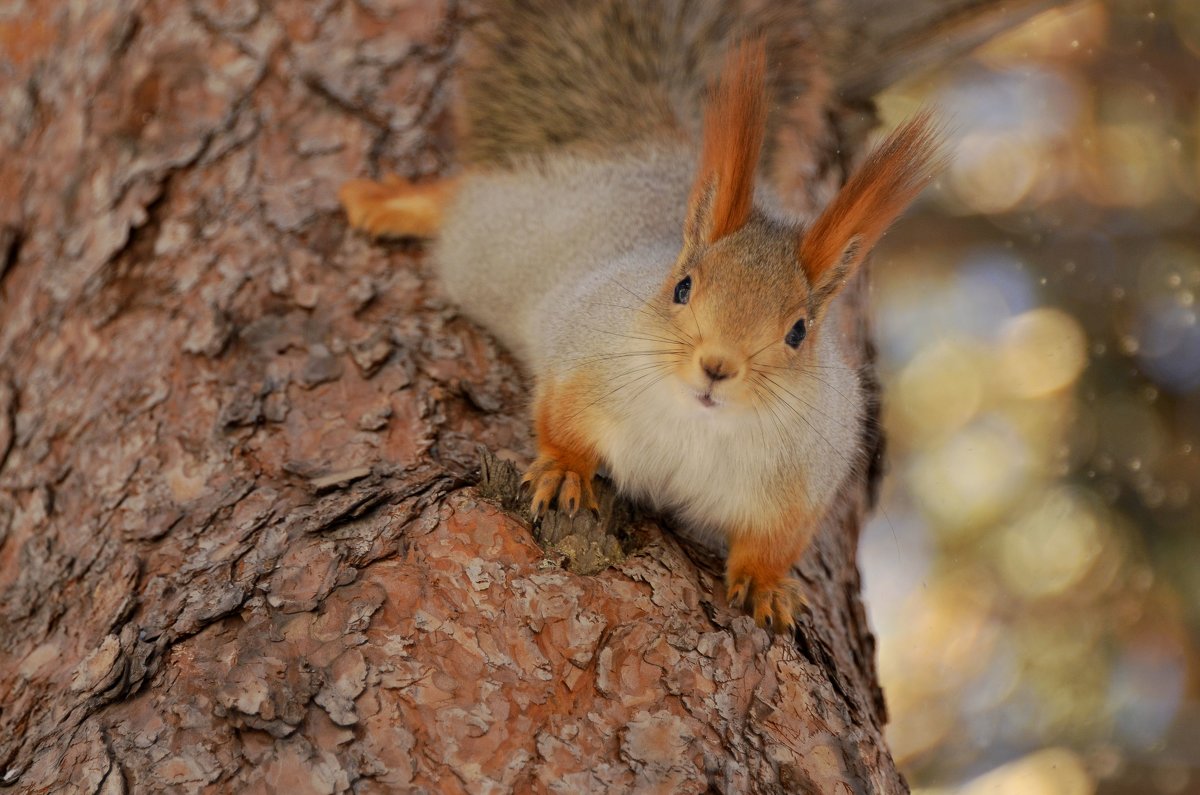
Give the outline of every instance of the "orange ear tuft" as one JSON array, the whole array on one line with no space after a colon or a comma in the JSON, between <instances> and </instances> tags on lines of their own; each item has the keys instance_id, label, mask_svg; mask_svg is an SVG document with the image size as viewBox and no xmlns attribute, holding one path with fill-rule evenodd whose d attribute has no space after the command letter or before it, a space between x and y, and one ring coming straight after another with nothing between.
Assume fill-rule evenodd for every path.
<instances>
[{"instance_id":1,"label":"orange ear tuft","mask_svg":"<svg viewBox=\"0 0 1200 795\"><path fill-rule=\"evenodd\" d=\"M811 226L804 232L799 249L800 262L815 293L822 298L834 293L845 278L859 265L891 224L896 220L943 166L942 136L931 111L925 110L901 126L873 151Z\"/></svg>"},{"instance_id":2,"label":"orange ear tuft","mask_svg":"<svg viewBox=\"0 0 1200 795\"><path fill-rule=\"evenodd\" d=\"M752 203L755 177L764 136L767 113L765 86L766 55L764 42L759 40L744 42L728 55L719 81L711 93L705 109L701 156L697 179L692 192L689 215L697 218L692 232L706 242L712 243L741 228L749 218Z\"/></svg>"}]
</instances>

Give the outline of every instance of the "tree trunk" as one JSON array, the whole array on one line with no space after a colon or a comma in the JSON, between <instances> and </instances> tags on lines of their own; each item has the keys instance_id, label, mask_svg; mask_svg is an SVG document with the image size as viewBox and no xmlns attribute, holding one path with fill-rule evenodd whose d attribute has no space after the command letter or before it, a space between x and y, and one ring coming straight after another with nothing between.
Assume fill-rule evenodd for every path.
<instances>
[{"instance_id":1,"label":"tree trunk","mask_svg":"<svg viewBox=\"0 0 1200 795\"><path fill-rule=\"evenodd\" d=\"M885 716L854 558L869 482L854 482L800 569L812 606L795 641L770 637L724 603L718 558L609 500L615 542L588 526L545 525L539 545L514 498L509 465L486 454L479 488L479 446L518 461L531 453L526 386L511 357L441 300L417 247L376 245L348 231L334 199L339 182L375 169L435 175L453 159L447 83L467 14L450 0L100 0L84 3L15 0L0 17L0 520L0 784L22 792L592 792L902 792L906 789L881 738ZM835 120L820 180L836 184L868 120L847 104L813 109ZM859 285L853 330L869 360Z\"/></svg>"}]
</instances>

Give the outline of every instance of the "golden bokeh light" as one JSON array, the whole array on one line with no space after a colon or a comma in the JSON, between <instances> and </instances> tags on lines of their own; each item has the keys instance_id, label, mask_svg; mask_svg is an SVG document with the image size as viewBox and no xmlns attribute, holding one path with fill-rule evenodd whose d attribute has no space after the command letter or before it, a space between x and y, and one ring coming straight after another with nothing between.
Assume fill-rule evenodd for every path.
<instances>
[{"instance_id":1,"label":"golden bokeh light","mask_svg":"<svg viewBox=\"0 0 1200 795\"><path fill-rule=\"evenodd\" d=\"M1080 583L1095 563L1106 540L1103 519L1070 488L1058 488L1036 501L1002 532L998 558L999 570L1011 591L1031 599L1061 596Z\"/></svg>"},{"instance_id":2,"label":"golden bokeh light","mask_svg":"<svg viewBox=\"0 0 1200 795\"><path fill-rule=\"evenodd\" d=\"M1169 140L1154 126L1138 123L1103 124L1094 131L1082 187L1086 196L1098 206L1141 207L1163 199L1169 185L1168 166Z\"/></svg>"},{"instance_id":3,"label":"golden bokeh light","mask_svg":"<svg viewBox=\"0 0 1200 795\"><path fill-rule=\"evenodd\" d=\"M1024 25L981 48L977 56L980 61L994 68L999 68L1009 64L1025 62L1032 58L1043 59L1070 59L1089 58L1102 46L1108 33L1109 15L1105 5L1097 0L1085 0L1049 10L1039 16L1034 24Z\"/></svg>"},{"instance_id":4,"label":"golden bokeh light","mask_svg":"<svg viewBox=\"0 0 1200 795\"><path fill-rule=\"evenodd\" d=\"M911 488L919 504L932 519L937 532L952 535L975 532L982 524L999 518L1021 494L1030 477L1030 462L1026 445L1012 427L1005 422L985 417L949 438L946 442L914 455L909 475Z\"/></svg>"},{"instance_id":5,"label":"golden bokeh light","mask_svg":"<svg viewBox=\"0 0 1200 795\"><path fill-rule=\"evenodd\" d=\"M915 792L942 795L1122 795L1189 792L1200 786L1195 739L1200 703L1200 370L1200 0L1082 0L1038 16L953 68L901 85L879 100L885 126L893 126L922 106L941 107L957 131L949 168L925 202L887 238L875 258L873 282L891 476L883 489L886 521L871 522L861 547L868 606L878 629L880 674L890 707L889 743Z\"/></svg>"},{"instance_id":6,"label":"golden bokeh light","mask_svg":"<svg viewBox=\"0 0 1200 795\"><path fill-rule=\"evenodd\" d=\"M1096 786L1082 758L1075 752L1065 748L1050 748L1032 754L1002 766L980 777L960 790L960 795L1092 795L1096 790Z\"/></svg>"},{"instance_id":7,"label":"golden bokeh light","mask_svg":"<svg viewBox=\"0 0 1200 795\"><path fill-rule=\"evenodd\" d=\"M955 199L973 213L991 214L1004 212L1014 209L1032 192L1038 178L1041 148L1037 139L1017 133L981 133L966 134L956 145L946 181Z\"/></svg>"},{"instance_id":8,"label":"golden bokeh light","mask_svg":"<svg viewBox=\"0 0 1200 795\"><path fill-rule=\"evenodd\" d=\"M1087 341L1080 324L1070 315L1057 309L1041 308L1030 311L1010 320L1001 331L999 362L1003 387L1015 395L1024 398L1035 398L1049 395L1072 385L1087 364Z\"/></svg>"},{"instance_id":9,"label":"golden bokeh light","mask_svg":"<svg viewBox=\"0 0 1200 795\"><path fill-rule=\"evenodd\" d=\"M965 341L940 340L921 350L903 370L891 398L905 414L914 431L925 436L952 433L972 419L981 407L985 375L982 368L987 359L987 351L980 345Z\"/></svg>"},{"instance_id":10,"label":"golden bokeh light","mask_svg":"<svg viewBox=\"0 0 1200 795\"><path fill-rule=\"evenodd\" d=\"M888 740L894 754L901 761L918 756L937 744L955 720L952 711L940 707L939 702L946 696L967 687L993 657L1002 632L990 618L991 608L970 581L953 577L939 580L929 589L911 593L906 602L906 612L914 618L903 637L883 638L879 651L881 674L885 679L894 677L908 683L889 693L889 701L899 718L888 727Z\"/></svg>"}]
</instances>

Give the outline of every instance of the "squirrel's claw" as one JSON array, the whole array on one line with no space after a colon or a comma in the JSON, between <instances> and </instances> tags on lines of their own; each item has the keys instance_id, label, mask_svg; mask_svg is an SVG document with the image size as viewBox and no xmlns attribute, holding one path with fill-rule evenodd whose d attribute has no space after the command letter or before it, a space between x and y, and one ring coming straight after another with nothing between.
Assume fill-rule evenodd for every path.
<instances>
[{"instance_id":1,"label":"squirrel's claw","mask_svg":"<svg viewBox=\"0 0 1200 795\"><path fill-rule=\"evenodd\" d=\"M598 516L599 510L590 476L586 478L582 474L567 468L556 460L542 455L530 468L522 480L522 489L531 488L533 492L531 500L531 514L535 520L540 519L553 504L573 518L582 506Z\"/></svg>"},{"instance_id":2,"label":"squirrel's claw","mask_svg":"<svg viewBox=\"0 0 1200 795\"><path fill-rule=\"evenodd\" d=\"M541 518L553 502L563 478L562 470L552 470L544 473L533 483L534 488L531 511L535 519Z\"/></svg>"},{"instance_id":3,"label":"squirrel's claw","mask_svg":"<svg viewBox=\"0 0 1200 795\"><path fill-rule=\"evenodd\" d=\"M757 624L771 632L791 637L795 630L795 614L803 604L803 598L797 593L790 593L785 589L766 595L754 605L753 614Z\"/></svg>"},{"instance_id":4,"label":"squirrel's claw","mask_svg":"<svg viewBox=\"0 0 1200 795\"><path fill-rule=\"evenodd\" d=\"M790 577L784 577L773 584L758 583L751 574L731 575L727 587L727 599L731 607L747 610L754 619L757 625L775 634L789 636L794 633L796 626L796 616L806 603L798 582Z\"/></svg>"},{"instance_id":5,"label":"squirrel's claw","mask_svg":"<svg viewBox=\"0 0 1200 795\"><path fill-rule=\"evenodd\" d=\"M750 582L748 578L744 578L729 586L727 590L727 599L731 607L740 610L744 607L749 592Z\"/></svg>"}]
</instances>

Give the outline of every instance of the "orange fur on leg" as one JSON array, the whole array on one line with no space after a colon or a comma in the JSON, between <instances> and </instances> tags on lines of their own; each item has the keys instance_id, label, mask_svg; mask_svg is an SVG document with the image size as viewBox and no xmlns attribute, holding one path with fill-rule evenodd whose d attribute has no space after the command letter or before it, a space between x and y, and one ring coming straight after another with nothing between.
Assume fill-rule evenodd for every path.
<instances>
[{"instance_id":1,"label":"orange fur on leg","mask_svg":"<svg viewBox=\"0 0 1200 795\"><path fill-rule=\"evenodd\" d=\"M353 180L343 184L338 196L345 209L350 225L377 237L412 237L429 238L435 236L440 227L445 207L457 189L457 180L452 178L419 184L413 184L391 175L383 182L364 180Z\"/></svg>"},{"instance_id":2,"label":"orange fur on leg","mask_svg":"<svg viewBox=\"0 0 1200 795\"><path fill-rule=\"evenodd\" d=\"M760 627L789 634L795 630L795 617L805 602L798 581L789 576L792 565L797 562L807 547L811 538L811 531L808 527L792 528L776 531L745 531L734 534L731 539L726 569L727 598L732 606L747 609Z\"/></svg>"},{"instance_id":3,"label":"orange fur on leg","mask_svg":"<svg viewBox=\"0 0 1200 795\"><path fill-rule=\"evenodd\" d=\"M535 426L540 454L521 481L533 490L531 508L534 519L538 518L553 504L573 517L581 507L596 512L598 508L592 482L599 463L594 446L581 431L587 421L580 409L578 385L557 386L546 382L540 385L535 411Z\"/></svg>"}]
</instances>

